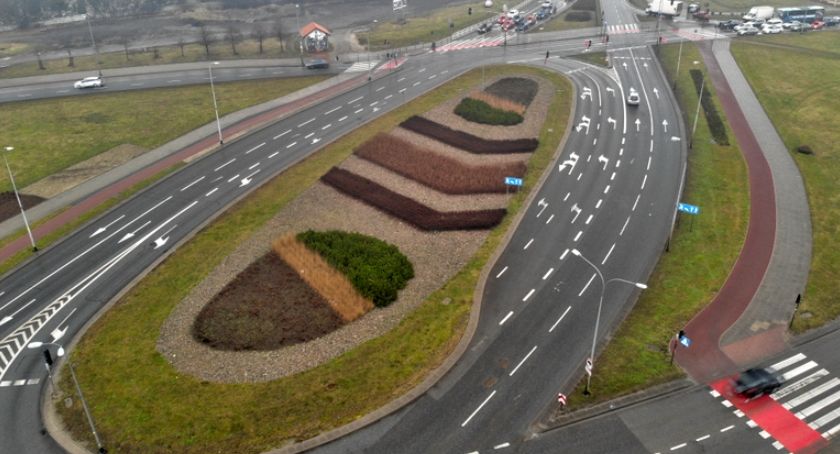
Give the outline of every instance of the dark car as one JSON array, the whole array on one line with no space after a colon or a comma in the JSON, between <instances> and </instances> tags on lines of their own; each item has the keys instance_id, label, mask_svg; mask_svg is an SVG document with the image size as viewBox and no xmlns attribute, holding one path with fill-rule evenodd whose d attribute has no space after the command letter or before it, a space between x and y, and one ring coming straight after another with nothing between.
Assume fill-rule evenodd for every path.
<instances>
[{"instance_id":1,"label":"dark car","mask_svg":"<svg viewBox=\"0 0 840 454\"><path fill-rule=\"evenodd\" d=\"M740 25L742 21L734 20L730 20L726 21L723 21L718 23L718 27L723 30L733 30L735 26Z\"/></svg>"},{"instance_id":2,"label":"dark car","mask_svg":"<svg viewBox=\"0 0 840 454\"><path fill-rule=\"evenodd\" d=\"M488 32L492 29L492 24L487 23L483 23L478 27L477 32L479 34L484 34Z\"/></svg>"},{"instance_id":3,"label":"dark car","mask_svg":"<svg viewBox=\"0 0 840 454\"><path fill-rule=\"evenodd\" d=\"M309 69L324 69L329 68L329 62L323 59L317 58L319 59L315 59L309 60L306 64L306 68Z\"/></svg>"},{"instance_id":4,"label":"dark car","mask_svg":"<svg viewBox=\"0 0 840 454\"><path fill-rule=\"evenodd\" d=\"M777 389L782 386L782 380L772 370L756 368L744 371L734 382L734 390L736 394L749 398L759 397L758 396L772 393Z\"/></svg>"},{"instance_id":5,"label":"dark car","mask_svg":"<svg viewBox=\"0 0 840 454\"><path fill-rule=\"evenodd\" d=\"M830 27L837 26L840 22L840 16L833 16L829 17L824 17L823 21L826 27Z\"/></svg>"}]
</instances>

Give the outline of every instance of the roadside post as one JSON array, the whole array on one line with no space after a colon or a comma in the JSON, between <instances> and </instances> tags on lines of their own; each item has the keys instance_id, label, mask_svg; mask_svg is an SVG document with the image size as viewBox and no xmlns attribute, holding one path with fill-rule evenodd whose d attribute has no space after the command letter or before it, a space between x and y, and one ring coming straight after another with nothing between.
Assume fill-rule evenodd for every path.
<instances>
[{"instance_id":1,"label":"roadside post","mask_svg":"<svg viewBox=\"0 0 840 454\"><path fill-rule=\"evenodd\" d=\"M521 178L511 177L505 177L506 196L507 194L508 196L508 188L509 186L520 187L523 185L523 181Z\"/></svg>"},{"instance_id":2,"label":"roadside post","mask_svg":"<svg viewBox=\"0 0 840 454\"><path fill-rule=\"evenodd\" d=\"M671 350L671 354L670 363L673 364L674 359L677 348L681 345L686 348L689 348L692 342L690 338L688 338L684 330L680 330L677 334L674 340L670 343L674 346Z\"/></svg>"},{"instance_id":3,"label":"roadside post","mask_svg":"<svg viewBox=\"0 0 840 454\"><path fill-rule=\"evenodd\" d=\"M678 211L686 213L692 215L698 215L700 211L700 207L698 206L685 203L678 203ZM693 231L693 216L690 222L690 231Z\"/></svg>"}]
</instances>

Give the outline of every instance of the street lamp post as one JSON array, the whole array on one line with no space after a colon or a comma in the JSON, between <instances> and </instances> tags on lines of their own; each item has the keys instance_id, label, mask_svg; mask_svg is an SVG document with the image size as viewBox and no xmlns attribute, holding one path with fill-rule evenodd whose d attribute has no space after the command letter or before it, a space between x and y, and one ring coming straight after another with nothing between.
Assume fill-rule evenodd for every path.
<instances>
[{"instance_id":1,"label":"street lamp post","mask_svg":"<svg viewBox=\"0 0 840 454\"><path fill-rule=\"evenodd\" d=\"M220 63L217 61L208 64L208 69L210 81L213 103L217 126L218 136L219 140L219 144L223 144L223 138L217 104L217 101L214 88L213 76L212 69L212 65L217 65Z\"/></svg>"},{"instance_id":2,"label":"street lamp post","mask_svg":"<svg viewBox=\"0 0 840 454\"><path fill-rule=\"evenodd\" d=\"M32 247L33 252L37 252L38 250L23 206L16 185L15 181L5 154L3 152L3 159L8 172L15 196L20 209L21 213ZM10 153L15 148L10 146L6 146L5 150Z\"/></svg>"},{"instance_id":3,"label":"street lamp post","mask_svg":"<svg viewBox=\"0 0 840 454\"><path fill-rule=\"evenodd\" d=\"M582 255L580 251L576 249L571 249L573 254L581 259L594 269L601 282L601 287L592 344L589 360L594 367L594 358L602 308L606 285L611 282L619 282L629 284L641 289L645 289L648 287L645 284L618 278L613 278L605 280L599 268L592 262ZM590 395L591 371L590 369L587 374L587 381L584 393L586 395Z\"/></svg>"},{"instance_id":4,"label":"street lamp post","mask_svg":"<svg viewBox=\"0 0 840 454\"><path fill-rule=\"evenodd\" d=\"M296 13L296 38L298 42L299 52L301 67L305 66L304 65L303 56L303 52L302 37L300 36L299 15L300 4L295 3Z\"/></svg>"},{"instance_id":5,"label":"street lamp post","mask_svg":"<svg viewBox=\"0 0 840 454\"><path fill-rule=\"evenodd\" d=\"M693 140L697 125L701 103L703 95L705 82L705 73L701 83L700 92L698 98L698 102L696 110L690 138L689 143L689 148L693 148Z\"/></svg>"},{"instance_id":6,"label":"street lamp post","mask_svg":"<svg viewBox=\"0 0 840 454\"><path fill-rule=\"evenodd\" d=\"M98 73L99 77L102 78L101 64L97 46L95 41L94 36L88 14L85 14L85 18L89 31L89 33L95 53L96 61L97 61Z\"/></svg>"},{"instance_id":7,"label":"street lamp post","mask_svg":"<svg viewBox=\"0 0 840 454\"><path fill-rule=\"evenodd\" d=\"M96 430L94 422L88 406L76 376L74 368L71 361L68 359L67 363L77 392L81 400L84 412L98 448L98 452L102 454L108 453L103 445ZM62 345L54 342L31 342L28 346L28 348L33 349L52 346L57 348L57 354L60 358L64 355L65 351Z\"/></svg>"},{"instance_id":8,"label":"street lamp post","mask_svg":"<svg viewBox=\"0 0 840 454\"><path fill-rule=\"evenodd\" d=\"M683 40L680 40L679 46L678 57L674 79L674 87L676 88L677 83L679 76L679 71L681 60L681 55L683 44Z\"/></svg>"},{"instance_id":9,"label":"street lamp post","mask_svg":"<svg viewBox=\"0 0 840 454\"><path fill-rule=\"evenodd\" d=\"M368 81L371 81L372 77L371 61L370 57L371 43L371 36L372 28L376 25L372 25L367 31L367 48L368 72L369 72L368 77ZM377 24L379 20L374 19L372 24Z\"/></svg>"}]
</instances>

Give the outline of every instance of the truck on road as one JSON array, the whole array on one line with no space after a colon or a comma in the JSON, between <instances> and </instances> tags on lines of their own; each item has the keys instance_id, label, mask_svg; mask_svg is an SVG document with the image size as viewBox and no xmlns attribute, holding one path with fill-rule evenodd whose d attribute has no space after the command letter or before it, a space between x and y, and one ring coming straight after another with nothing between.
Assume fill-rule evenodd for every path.
<instances>
[{"instance_id":1,"label":"truck on road","mask_svg":"<svg viewBox=\"0 0 840 454\"><path fill-rule=\"evenodd\" d=\"M649 4L645 11L647 15L654 16L659 15L672 17L680 15L682 11L683 2L679 0L652 0Z\"/></svg>"},{"instance_id":2,"label":"truck on road","mask_svg":"<svg viewBox=\"0 0 840 454\"><path fill-rule=\"evenodd\" d=\"M746 21L765 21L773 17L775 11L774 7L770 6L757 6L752 8L742 17Z\"/></svg>"}]
</instances>

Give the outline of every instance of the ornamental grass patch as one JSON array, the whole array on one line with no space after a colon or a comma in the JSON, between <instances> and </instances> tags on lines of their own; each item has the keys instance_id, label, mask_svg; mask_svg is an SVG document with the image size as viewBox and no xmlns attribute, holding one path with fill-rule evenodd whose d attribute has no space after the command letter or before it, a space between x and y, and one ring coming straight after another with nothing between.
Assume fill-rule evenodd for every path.
<instances>
[{"instance_id":1,"label":"ornamental grass patch","mask_svg":"<svg viewBox=\"0 0 840 454\"><path fill-rule=\"evenodd\" d=\"M485 92L493 95L528 107L537 94L539 87L535 81L527 78L519 77L506 77L495 82L484 89Z\"/></svg>"},{"instance_id":2,"label":"ornamental grass patch","mask_svg":"<svg viewBox=\"0 0 840 454\"><path fill-rule=\"evenodd\" d=\"M526 153L534 151L538 145L537 139L529 138L510 140L487 140L461 131L457 131L422 117L415 115L401 123L401 127L435 139L452 146L477 154L493 154Z\"/></svg>"},{"instance_id":3,"label":"ornamental grass patch","mask_svg":"<svg viewBox=\"0 0 840 454\"><path fill-rule=\"evenodd\" d=\"M456 114L469 121L476 123L491 125L506 126L515 125L523 122L523 116L517 113L496 108L481 100L468 97L461 100L454 110Z\"/></svg>"},{"instance_id":4,"label":"ornamental grass patch","mask_svg":"<svg viewBox=\"0 0 840 454\"><path fill-rule=\"evenodd\" d=\"M509 176L519 177L525 174L526 166L523 162L515 162L491 165L471 166L452 158L441 155L389 134L381 133L355 150L357 156L386 168L407 178L414 180L434 189L449 194L471 194L492 192L505 193L504 177Z\"/></svg>"}]
</instances>

